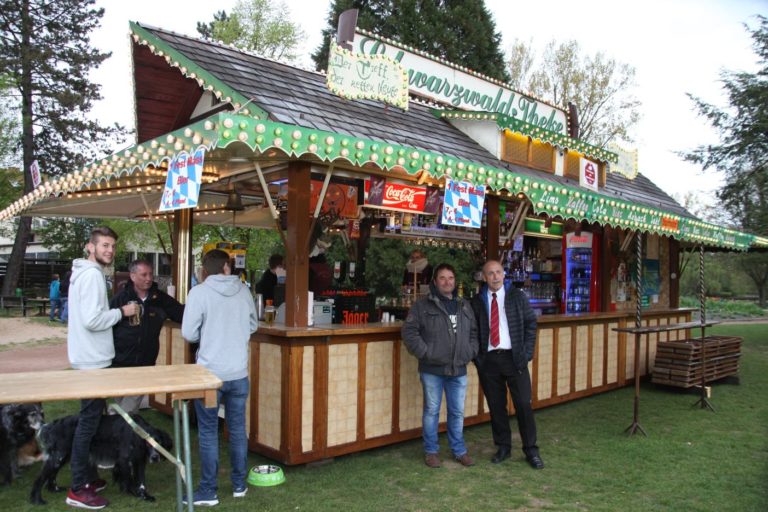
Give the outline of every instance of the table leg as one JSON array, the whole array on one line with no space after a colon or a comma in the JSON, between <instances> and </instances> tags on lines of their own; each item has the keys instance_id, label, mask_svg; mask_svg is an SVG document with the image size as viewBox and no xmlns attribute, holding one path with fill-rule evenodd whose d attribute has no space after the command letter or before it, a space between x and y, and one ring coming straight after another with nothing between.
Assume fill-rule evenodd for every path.
<instances>
[{"instance_id":1,"label":"table leg","mask_svg":"<svg viewBox=\"0 0 768 512\"><path fill-rule=\"evenodd\" d=\"M637 332L635 335L635 346L634 367L635 389L633 411L633 422L624 432L631 436L638 432L638 431L647 437L646 433L639 422L639 409L640 387L639 361L640 357L640 347L641 335Z\"/></svg>"},{"instance_id":2,"label":"table leg","mask_svg":"<svg viewBox=\"0 0 768 512\"><path fill-rule=\"evenodd\" d=\"M173 406L174 444L177 468L176 475L176 492L177 512L183 512L183 502L182 479L178 468L181 463L181 448L182 440L180 434L180 414L179 410L180 404L180 400L175 400Z\"/></svg>"},{"instance_id":3,"label":"table leg","mask_svg":"<svg viewBox=\"0 0 768 512\"><path fill-rule=\"evenodd\" d=\"M189 512L194 511L192 478L191 459L191 451L188 406L188 401L184 400L182 403L183 429L184 449L186 472L186 489L188 500L188 508Z\"/></svg>"}]
</instances>

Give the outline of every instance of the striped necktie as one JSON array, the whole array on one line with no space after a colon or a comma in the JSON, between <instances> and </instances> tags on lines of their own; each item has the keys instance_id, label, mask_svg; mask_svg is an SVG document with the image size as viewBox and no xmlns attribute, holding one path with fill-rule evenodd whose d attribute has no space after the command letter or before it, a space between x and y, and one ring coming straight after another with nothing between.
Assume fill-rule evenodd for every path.
<instances>
[{"instance_id":1,"label":"striped necktie","mask_svg":"<svg viewBox=\"0 0 768 512\"><path fill-rule=\"evenodd\" d=\"M492 295L491 311L490 332L490 340L491 346L495 348L499 346L500 341L499 326L499 315L497 299L495 291Z\"/></svg>"}]
</instances>

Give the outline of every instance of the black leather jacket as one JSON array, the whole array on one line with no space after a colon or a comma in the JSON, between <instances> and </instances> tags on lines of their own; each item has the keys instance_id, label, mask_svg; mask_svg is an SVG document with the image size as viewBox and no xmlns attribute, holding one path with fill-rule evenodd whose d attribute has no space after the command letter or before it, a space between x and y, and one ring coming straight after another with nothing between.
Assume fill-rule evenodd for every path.
<instances>
[{"instance_id":1,"label":"black leather jacket","mask_svg":"<svg viewBox=\"0 0 768 512\"><path fill-rule=\"evenodd\" d=\"M150 366L155 365L159 350L159 335L165 319L169 319L181 323L185 307L173 298L158 289L157 284L153 283L143 304L144 309L141 324L137 326L130 326L128 318L123 318L113 328L115 355L112 366L117 367ZM125 286L110 302L110 308L119 308L132 300L141 302L137 295L132 282L128 281Z\"/></svg>"}]
</instances>

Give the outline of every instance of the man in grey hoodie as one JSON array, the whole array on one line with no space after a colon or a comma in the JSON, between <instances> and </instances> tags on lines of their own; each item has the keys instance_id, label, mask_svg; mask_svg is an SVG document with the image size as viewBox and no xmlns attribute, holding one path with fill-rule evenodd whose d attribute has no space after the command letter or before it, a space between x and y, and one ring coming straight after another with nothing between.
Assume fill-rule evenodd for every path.
<instances>
[{"instance_id":1,"label":"man in grey hoodie","mask_svg":"<svg viewBox=\"0 0 768 512\"><path fill-rule=\"evenodd\" d=\"M225 405L225 418L229 434L229 446L233 497L240 498L246 495L247 441L245 429L245 417L246 403L249 390L248 369L248 352L250 335L258 329L258 320L254 301L248 289L237 276L231 274L230 260L226 251L212 250L204 255L202 265L208 276L203 283L190 289L182 324L182 335L189 343L199 343L196 357L197 363L208 369L223 381L223 387L219 389L217 403ZM219 502L217 493L218 455L218 406L206 408L202 400L196 400L195 405L198 427L201 472L200 481L192 499L196 506L216 506Z\"/></svg>"},{"instance_id":2,"label":"man in grey hoodie","mask_svg":"<svg viewBox=\"0 0 768 512\"><path fill-rule=\"evenodd\" d=\"M110 366L115 353L112 335L112 326L118 323L123 316L130 316L136 313L137 305L128 303L120 308L110 309L108 301L106 284L103 268L110 265L113 261L118 235L109 227L97 227L92 232L86 247L88 259L76 259L73 263L69 294L68 356L71 365L75 370L105 368ZM102 413L106 404L104 399L81 400L80 416L73 440L71 461L72 483L66 498L66 504L79 508L100 509L108 505L108 501L96 493L106 488L106 482L92 474L89 461L90 443L99 425Z\"/></svg>"}]
</instances>

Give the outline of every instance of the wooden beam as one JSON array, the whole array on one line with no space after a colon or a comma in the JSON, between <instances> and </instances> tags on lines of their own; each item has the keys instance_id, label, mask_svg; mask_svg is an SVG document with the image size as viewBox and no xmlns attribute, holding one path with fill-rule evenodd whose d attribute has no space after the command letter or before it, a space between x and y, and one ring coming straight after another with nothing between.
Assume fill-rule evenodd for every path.
<instances>
[{"instance_id":1,"label":"wooden beam","mask_svg":"<svg viewBox=\"0 0 768 512\"><path fill-rule=\"evenodd\" d=\"M311 234L309 230L310 220L310 174L311 166L308 162L294 161L289 164L288 171L288 207L287 216L288 226L286 238L286 266L287 270L285 295L286 299L285 324L290 327L306 327L308 323L308 285L309 267L307 245L307 239Z\"/></svg>"}]
</instances>

